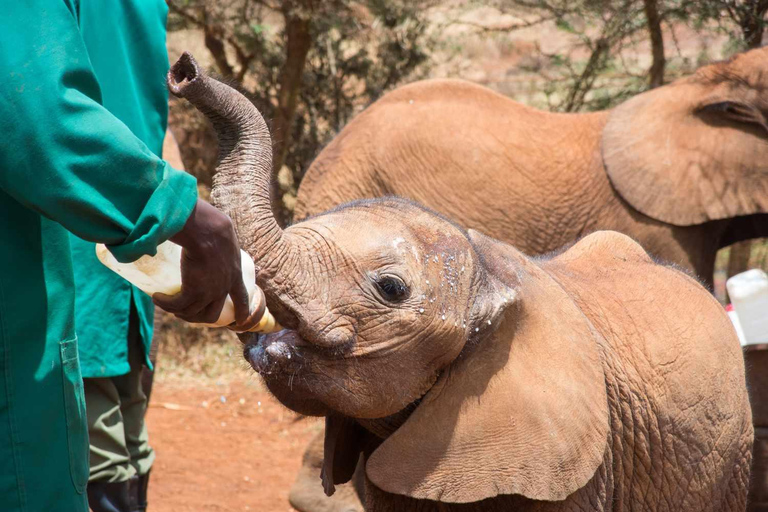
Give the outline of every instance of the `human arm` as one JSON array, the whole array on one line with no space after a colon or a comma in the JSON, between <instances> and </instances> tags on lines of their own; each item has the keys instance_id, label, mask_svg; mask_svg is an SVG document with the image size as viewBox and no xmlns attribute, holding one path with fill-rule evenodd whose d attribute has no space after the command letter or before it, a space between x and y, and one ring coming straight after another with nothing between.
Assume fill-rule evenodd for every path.
<instances>
[{"instance_id":1,"label":"human arm","mask_svg":"<svg viewBox=\"0 0 768 512\"><path fill-rule=\"evenodd\" d=\"M0 157L0 187L18 202L61 224L80 237L92 241L106 243L119 261L131 261L144 254L153 254L158 244L178 234L189 268L207 267L206 271L187 273L182 294L197 295L197 301L229 291L221 282L229 280L233 289L240 288L232 276L239 276L239 252L229 221L221 212L204 209L195 222L189 222L198 207L195 178L173 168L155 155L121 122L101 106L101 93L79 31L75 3L63 0L31 1L9 3L0 19L3 41L0 45L0 68L5 70L4 80L0 80L0 128L4 141ZM212 226L219 226L220 244L203 243ZM238 257L226 264L211 254L213 250ZM239 304L240 318L248 314ZM115 73L120 73L120 62L115 62ZM220 250L226 241L229 250Z\"/></svg>"}]
</instances>

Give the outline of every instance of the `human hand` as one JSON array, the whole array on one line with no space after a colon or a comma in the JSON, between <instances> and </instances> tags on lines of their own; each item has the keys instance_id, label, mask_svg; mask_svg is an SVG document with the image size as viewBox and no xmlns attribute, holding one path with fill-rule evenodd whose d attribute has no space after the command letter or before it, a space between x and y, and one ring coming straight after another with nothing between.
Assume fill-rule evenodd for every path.
<instances>
[{"instance_id":1,"label":"human hand","mask_svg":"<svg viewBox=\"0 0 768 512\"><path fill-rule=\"evenodd\" d=\"M243 325L250 319L248 294L242 277L240 249L231 220L216 208L202 200L198 200L194 210L181 231L169 239L182 247L181 265L182 287L181 292L172 296L157 293L153 295L153 303L183 320L196 323L213 323L218 319L228 294L233 301L237 326Z\"/></svg>"},{"instance_id":2,"label":"human hand","mask_svg":"<svg viewBox=\"0 0 768 512\"><path fill-rule=\"evenodd\" d=\"M265 313L267 313L266 300L263 291L256 285L253 300L252 301L255 305L253 309L244 322L234 322L226 327L229 329L236 332L253 332L256 327L264 320ZM274 326L274 318L271 319L272 326ZM269 319L266 319L266 325L269 325Z\"/></svg>"}]
</instances>

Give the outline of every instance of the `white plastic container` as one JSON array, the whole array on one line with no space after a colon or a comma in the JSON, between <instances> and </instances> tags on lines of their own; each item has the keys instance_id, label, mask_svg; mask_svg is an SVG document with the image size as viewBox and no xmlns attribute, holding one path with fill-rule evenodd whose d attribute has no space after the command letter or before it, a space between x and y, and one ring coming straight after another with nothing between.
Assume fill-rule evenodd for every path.
<instances>
[{"instance_id":1,"label":"white plastic container","mask_svg":"<svg viewBox=\"0 0 768 512\"><path fill-rule=\"evenodd\" d=\"M734 276L727 280L726 286L740 325L743 336L742 344L747 345L768 344L768 275L761 269L752 269Z\"/></svg>"},{"instance_id":2,"label":"white plastic container","mask_svg":"<svg viewBox=\"0 0 768 512\"><path fill-rule=\"evenodd\" d=\"M100 262L147 294L162 293L168 295L175 295L181 291L181 256L182 248L173 242L167 241L157 247L157 254L153 256L144 256L133 262L125 264L117 261L109 250L102 244L96 244L96 254ZM259 295L255 281L255 264L248 254L241 250L241 265L243 277L249 296L251 312L258 306ZM235 321L234 305L229 295L217 321L212 324L199 324L214 327L221 327L229 325ZM259 324L251 331L258 332L274 332L280 328L267 308Z\"/></svg>"},{"instance_id":3,"label":"white plastic container","mask_svg":"<svg viewBox=\"0 0 768 512\"><path fill-rule=\"evenodd\" d=\"M731 309L726 311L735 329L739 341L742 346L746 345L746 343L742 329L739 320L738 316L735 310Z\"/></svg>"}]
</instances>

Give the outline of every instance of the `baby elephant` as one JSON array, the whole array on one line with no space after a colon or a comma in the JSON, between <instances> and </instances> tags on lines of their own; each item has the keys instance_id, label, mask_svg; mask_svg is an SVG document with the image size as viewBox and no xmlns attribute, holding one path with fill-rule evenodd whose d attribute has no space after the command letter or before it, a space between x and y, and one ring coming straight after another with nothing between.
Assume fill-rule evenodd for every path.
<instances>
[{"instance_id":1,"label":"baby elephant","mask_svg":"<svg viewBox=\"0 0 768 512\"><path fill-rule=\"evenodd\" d=\"M242 245L259 264L258 282L284 331L246 339L245 356L280 402L300 413L327 417L322 481L327 493L351 478L359 459L364 463L366 509L373 511L725 511L744 511L753 434L740 347L725 312L703 287L683 272L654 263L636 242L618 233L597 231L558 256L533 260L510 246L459 226L413 203L391 198L352 203L281 230L270 210L271 146L266 124L250 102L229 87L204 76L188 53L169 72L169 88L208 114L219 134L220 158L212 198L235 221Z\"/></svg>"}]
</instances>

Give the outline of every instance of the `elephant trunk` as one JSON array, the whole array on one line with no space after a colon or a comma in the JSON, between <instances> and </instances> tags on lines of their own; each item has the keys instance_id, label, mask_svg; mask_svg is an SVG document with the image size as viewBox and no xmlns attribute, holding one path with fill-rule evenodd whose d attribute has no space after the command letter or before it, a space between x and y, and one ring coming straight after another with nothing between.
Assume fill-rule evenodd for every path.
<instances>
[{"instance_id":1,"label":"elephant trunk","mask_svg":"<svg viewBox=\"0 0 768 512\"><path fill-rule=\"evenodd\" d=\"M255 261L258 269L269 268L274 271L281 253L285 250L282 231L272 212L270 197L272 174L272 146L268 128L261 114L249 100L234 89L206 75L190 53L185 52L167 73L167 86L172 94L188 100L211 121L217 134L219 147L218 160L211 196L213 204L232 219L241 245Z\"/></svg>"}]
</instances>

